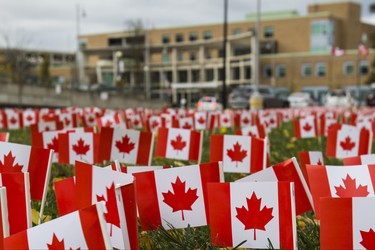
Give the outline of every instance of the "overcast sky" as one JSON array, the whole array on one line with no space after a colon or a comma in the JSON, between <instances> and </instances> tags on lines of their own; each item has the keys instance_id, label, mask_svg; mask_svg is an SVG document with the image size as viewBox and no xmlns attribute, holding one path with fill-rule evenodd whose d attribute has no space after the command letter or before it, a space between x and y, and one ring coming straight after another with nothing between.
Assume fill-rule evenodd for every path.
<instances>
[{"instance_id":1,"label":"overcast sky","mask_svg":"<svg viewBox=\"0 0 375 250\"><path fill-rule=\"evenodd\" d=\"M76 46L77 23L76 18L77 6L85 13L85 17L81 17L80 24L80 34L102 33L125 30L127 26L127 21L139 19L145 24L146 28L155 28L218 23L223 22L223 6L224 0L104 0L8 0L0 0L0 35L10 38L10 45L45 50L73 52ZM339 2L335 0L261 0L261 11L277 11L296 10L302 15L306 14L308 4L330 2ZM255 13L257 0L228 0L228 21L243 21L246 13ZM362 17L365 22L375 23L375 13L371 16L368 10L369 4L375 2L371 0L358 0L362 5ZM0 47L5 45L1 36L0 38Z\"/></svg>"}]
</instances>

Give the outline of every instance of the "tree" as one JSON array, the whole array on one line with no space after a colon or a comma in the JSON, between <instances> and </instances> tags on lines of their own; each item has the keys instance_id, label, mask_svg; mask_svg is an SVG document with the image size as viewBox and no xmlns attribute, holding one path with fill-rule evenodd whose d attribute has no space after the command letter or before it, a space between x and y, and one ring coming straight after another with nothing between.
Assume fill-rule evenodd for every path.
<instances>
[{"instance_id":1,"label":"tree","mask_svg":"<svg viewBox=\"0 0 375 250\"><path fill-rule=\"evenodd\" d=\"M31 64L28 59L25 50L20 48L26 47L32 41L21 31L17 31L17 34L21 34L15 38L12 34L11 30L6 30L2 29L0 32L1 39L4 45L3 56L3 65L8 69L10 76L11 82L18 85L18 102L22 104L23 87L30 75Z\"/></svg>"}]
</instances>

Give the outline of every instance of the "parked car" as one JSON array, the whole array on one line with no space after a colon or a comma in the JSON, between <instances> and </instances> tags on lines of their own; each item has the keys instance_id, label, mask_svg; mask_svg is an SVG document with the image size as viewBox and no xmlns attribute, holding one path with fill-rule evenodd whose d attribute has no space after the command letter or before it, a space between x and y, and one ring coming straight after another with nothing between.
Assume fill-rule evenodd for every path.
<instances>
[{"instance_id":1,"label":"parked car","mask_svg":"<svg viewBox=\"0 0 375 250\"><path fill-rule=\"evenodd\" d=\"M327 94L325 100L326 98L325 106L330 107L348 107L355 106L359 103L351 96L350 91L346 91L342 89L336 89L331 91Z\"/></svg>"},{"instance_id":2,"label":"parked car","mask_svg":"<svg viewBox=\"0 0 375 250\"><path fill-rule=\"evenodd\" d=\"M289 92L286 88L280 87L275 87L264 85L260 85L256 87L258 91L263 97L263 108L270 108L289 107L289 103L287 99ZM245 109L249 108L249 100L251 96L255 89L255 85L241 85L233 89L233 91L229 94L228 99L228 104L230 108L237 109Z\"/></svg>"},{"instance_id":3,"label":"parked car","mask_svg":"<svg viewBox=\"0 0 375 250\"><path fill-rule=\"evenodd\" d=\"M365 101L367 106L375 106L375 88L370 88L372 89L369 89L365 97Z\"/></svg>"},{"instance_id":4,"label":"parked car","mask_svg":"<svg viewBox=\"0 0 375 250\"><path fill-rule=\"evenodd\" d=\"M314 102L318 105L324 105L326 101L325 98L328 92L329 92L329 88L326 86L306 86L301 89L301 92L309 93Z\"/></svg>"},{"instance_id":5,"label":"parked car","mask_svg":"<svg viewBox=\"0 0 375 250\"><path fill-rule=\"evenodd\" d=\"M358 105L366 105L366 97L367 93L371 90L370 86L365 85L360 86L358 86L353 85L344 87L345 92L346 91L350 91L351 96L360 104Z\"/></svg>"},{"instance_id":6,"label":"parked car","mask_svg":"<svg viewBox=\"0 0 375 250\"><path fill-rule=\"evenodd\" d=\"M315 106L316 104L311 97L309 93L305 92L295 92L290 95L289 94L288 100L291 108L299 108L304 107Z\"/></svg>"},{"instance_id":7,"label":"parked car","mask_svg":"<svg viewBox=\"0 0 375 250\"><path fill-rule=\"evenodd\" d=\"M202 97L201 97L197 103L197 109L200 111L207 111L222 110L222 104L217 101L216 97L206 96Z\"/></svg>"}]
</instances>

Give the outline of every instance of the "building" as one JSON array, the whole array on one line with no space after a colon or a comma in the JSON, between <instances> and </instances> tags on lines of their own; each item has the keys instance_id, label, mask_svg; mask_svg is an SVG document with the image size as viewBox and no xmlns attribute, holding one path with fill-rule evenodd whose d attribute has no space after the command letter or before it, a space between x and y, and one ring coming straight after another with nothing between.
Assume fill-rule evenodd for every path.
<instances>
[{"instance_id":1,"label":"building","mask_svg":"<svg viewBox=\"0 0 375 250\"><path fill-rule=\"evenodd\" d=\"M219 24L164 28L160 29L136 29L124 32L83 35L79 37L82 47L85 79L92 83L96 82L122 86L130 90L139 89L145 91L147 96L153 98L170 98L177 103L183 96L192 104L200 95L209 94L219 95L223 84L223 24ZM375 27L361 21L361 5L350 1L309 5L307 15L302 16L294 11L261 13L259 39L260 48L259 67L260 84L288 87L292 91L297 91L306 86L327 86L334 88L363 85L368 76L374 55L373 49L360 53L358 49L361 43L365 46L361 48L371 48L372 42L368 38L375 31ZM244 21L228 23L228 41L226 45L227 61L226 83L229 89L237 85L254 83L255 60L254 51L254 38L256 23L256 14L250 14ZM332 55L333 48L340 52L341 56Z\"/></svg>"},{"instance_id":2,"label":"building","mask_svg":"<svg viewBox=\"0 0 375 250\"><path fill-rule=\"evenodd\" d=\"M17 80L15 74L22 74L23 82L29 84L42 85L61 84L65 87L71 87L71 84L76 81L77 76L76 69L75 54L73 53L58 52L52 51L45 51L26 49L14 49L0 48L0 83L11 83ZM18 69L13 68L12 64L15 64L17 57ZM43 69L45 73L42 73Z\"/></svg>"}]
</instances>

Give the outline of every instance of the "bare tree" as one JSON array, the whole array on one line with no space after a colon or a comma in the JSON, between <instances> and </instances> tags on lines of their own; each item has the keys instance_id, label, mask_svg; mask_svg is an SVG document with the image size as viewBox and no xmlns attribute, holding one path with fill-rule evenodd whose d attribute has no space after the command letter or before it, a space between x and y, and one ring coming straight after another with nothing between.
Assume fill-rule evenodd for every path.
<instances>
[{"instance_id":1,"label":"bare tree","mask_svg":"<svg viewBox=\"0 0 375 250\"><path fill-rule=\"evenodd\" d=\"M24 48L31 43L31 39L21 30L17 31L15 36L10 28L7 30L3 29L0 30L0 34L4 48L3 51L3 63L9 70L10 78L12 83L18 85L18 102L22 104L23 87L30 75L31 64L28 59Z\"/></svg>"}]
</instances>

